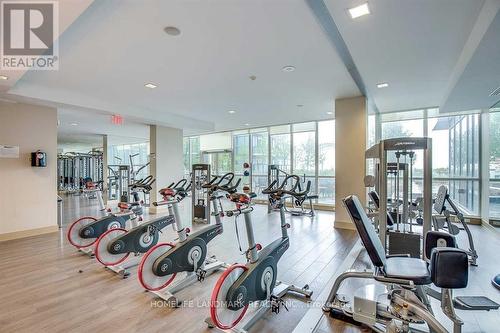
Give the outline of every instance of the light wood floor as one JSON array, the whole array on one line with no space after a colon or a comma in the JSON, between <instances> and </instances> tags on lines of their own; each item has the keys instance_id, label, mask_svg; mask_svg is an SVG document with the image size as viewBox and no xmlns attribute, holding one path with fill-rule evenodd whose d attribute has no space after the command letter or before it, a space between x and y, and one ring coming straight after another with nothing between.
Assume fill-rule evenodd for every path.
<instances>
[{"instance_id":1,"label":"light wood floor","mask_svg":"<svg viewBox=\"0 0 500 333\"><path fill-rule=\"evenodd\" d=\"M492 277L500 273L500 265L499 261L500 247L500 230L490 230L485 227L475 225L471 225L470 228L473 234L475 244L479 257L477 267L470 266L469 271L469 282L466 289L459 289L454 291L454 296L466 295L471 296L486 296L500 304L500 291L494 288L491 282ZM457 314L464 322L462 332L487 333L500 332L500 310L494 311L470 311L456 310ZM324 315L321 320L315 331L317 333L334 333L359 332L364 330L360 327L356 327L342 322ZM451 332L452 328L451 321L441 312L439 302L431 298L434 313L443 325ZM360 280L353 279L346 281L344 286L340 289L339 293L351 296L352 292L367 282ZM364 250L358 255L358 258L351 268L356 270L371 269L371 263L368 256ZM465 233L461 231L457 236L457 240L460 247L465 248L468 244Z\"/></svg>"},{"instance_id":2,"label":"light wood floor","mask_svg":"<svg viewBox=\"0 0 500 333\"><path fill-rule=\"evenodd\" d=\"M202 283L180 293L181 298L192 301L195 306L176 309L157 307L151 294L143 291L137 279L135 267L130 278L124 280L106 270L97 262L78 253L67 241L65 226L61 232L0 243L0 332L85 332L96 331L135 332L210 332L203 321L209 314L208 303L212 289L219 275L215 274ZM315 218L290 217L290 248L279 263L278 279L301 286L308 283L314 292L313 298L321 292L332 273L355 243L357 237L353 231L334 230L333 225L334 213L319 212ZM291 332L308 309L301 301L294 301L289 312L283 311L278 315L270 314L254 326L253 332ZM244 262L244 258L239 252L235 232L234 219L225 218L224 233L209 244L209 252L227 263ZM265 245L280 236L279 213L268 215L265 206L258 206L254 213L254 226L257 242ZM65 196L64 217L65 224L83 215L99 215L94 202L82 197ZM181 210L185 223L190 221L190 207L187 199ZM161 236L166 241L174 241L175 235L170 229ZM238 222L240 231L244 236L244 223L242 217Z\"/></svg>"},{"instance_id":3,"label":"light wood floor","mask_svg":"<svg viewBox=\"0 0 500 333\"><path fill-rule=\"evenodd\" d=\"M102 331L125 332L210 332L203 321L209 314L207 304L218 273L180 294L183 300L192 302L193 306L176 309L158 307L151 294L144 292L137 280L135 267L130 278L123 280L105 269L97 262L79 254L67 241L64 227L61 232L0 243L0 332L79 332ZM328 281L355 244L357 237L354 232L333 229L334 213L319 212L315 219L295 217L289 217L292 226L290 230L291 246L279 263L279 279L301 286L307 283L314 290L313 301L326 287ZM455 294L483 294L500 303L500 293L490 285L490 278L500 272L498 257L500 250L499 234L487 230L483 227L472 226L480 258L478 268L471 268L468 288ZM300 300L293 300L289 312L283 311L278 315L270 314L253 327L252 332L291 332L309 308ZM225 232L209 245L210 253L229 263L244 262L243 256L239 254L233 219L224 219ZM464 332L500 332L500 312L457 312L465 321ZM280 235L278 213L268 215L264 206L257 206L254 215L254 225L257 241L265 245ZM79 197L65 197L65 224L83 215L99 215L94 201ZM323 316L317 331L322 333L333 332L360 332L365 330ZM365 254L361 253L353 267L358 269L370 266ZM190 202L186 201L181 210L185 222L190 222ZM359 282L348 283L341 292L352 294ZM174 241L175 235L170 229L161 236L166 241ZM243 218L238 225L244 235ZM308 306L322 306L314 303Z\"/></svg>"}]
</instances>

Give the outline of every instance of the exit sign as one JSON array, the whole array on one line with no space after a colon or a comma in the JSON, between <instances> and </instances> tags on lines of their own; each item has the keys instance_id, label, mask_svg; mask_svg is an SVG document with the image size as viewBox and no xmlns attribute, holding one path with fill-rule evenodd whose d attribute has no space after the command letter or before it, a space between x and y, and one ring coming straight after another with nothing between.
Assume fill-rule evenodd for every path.
<instances>
[{"instance_id":1,"label":"exit sign","mask_svg":"<svg viewBox=\"0 0 500 333\"><path fill-rule=\"evenodd\" d=\"M113 115L112 114L111 119L112 124L117 125L122 125L123 123L123 117L120 115Z\"/></svg>"}]
</instances>

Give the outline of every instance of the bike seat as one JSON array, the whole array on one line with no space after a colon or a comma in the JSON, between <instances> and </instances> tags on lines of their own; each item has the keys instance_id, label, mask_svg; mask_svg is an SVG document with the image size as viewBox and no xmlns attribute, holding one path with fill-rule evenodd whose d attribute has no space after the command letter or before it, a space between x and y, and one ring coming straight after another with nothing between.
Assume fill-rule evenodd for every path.
<instances>
[{"instance_id":1,"label":"bike seat","mask_svg":"<svg viewBox=\"0 0 500 333\"><path fill-rule=\"evenodd\" d=\"M246 204L250 203L252 196L251 198L250 194L240 193L233 193L229 195L228 196L229 200L233 202L242 204ZM255 193L254 195L256 196Z\"/></svg>"},{"instance_id":2,"label":"bike seat","mask_svg":"<svg viewBox=\"0 0 500 333\"><path fill-rule=\"evenodd\" d=\"M159 191L159 194L163 196L173 196L177 193L176 192L174 189L170 188L164 188Z\"/></svg>"}]
</instances>

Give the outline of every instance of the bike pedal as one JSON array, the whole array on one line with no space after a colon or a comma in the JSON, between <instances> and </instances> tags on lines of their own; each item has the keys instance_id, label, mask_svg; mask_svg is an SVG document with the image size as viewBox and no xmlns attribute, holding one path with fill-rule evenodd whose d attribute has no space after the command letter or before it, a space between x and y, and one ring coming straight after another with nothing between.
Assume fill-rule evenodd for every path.
<instances>
[{"instance_id":1,"label":"bike pedal","mask_svg":"<svg viewBox=\"0 0 500 333\"><path fill-rule=\"evenodd\" d=\"M196 273L198 281L201 282L205 279L207 272L207 271L200 268L199 268Z\"/></svg>"},{"instance_id":2,"label":"bike pedal","mask_svg":"<svg viewBox=\"0 0 500 333\"><path fill-rule=\"evenodd\" d=\"M284 308L285 308L285 310L289 311L288 307L287 307L285 302L283 299L273 295L271 295L270 298L271 308L271 312L277 314L280 312L280 308L282 304Z\"/></svg>"}]
</instances>

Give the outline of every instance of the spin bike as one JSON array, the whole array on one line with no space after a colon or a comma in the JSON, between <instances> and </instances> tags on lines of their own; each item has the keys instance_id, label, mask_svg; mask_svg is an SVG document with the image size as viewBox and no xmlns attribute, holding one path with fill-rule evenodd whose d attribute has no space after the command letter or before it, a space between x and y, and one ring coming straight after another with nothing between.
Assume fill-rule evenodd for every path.
<instances>
[{"instance_id":1,"label":"spin bike","mask_svg":"<svg viewBox=\"0 0 500 333\"><path fill-rule=\"evenodd\" d=\"M237 332L245 332L270 310L274 313L279 313L282 304L287 310L283 298L287 293L292 292L311 298L312 292L307 285L300 288L277 281L277 264L281 257L289 247L289 239L287 231L290 225L286 223L284 206L285 194L296 198L304 196L310 190L310 180L307 184L306 190L302 192L296 192L301 178L295 175L288 175L279 187L275 188L276 180L266 189L261 193L269 195L276 201L280 211L281 228L282 236L263 248L255 242L251 214L253 210L251 199L255 194L234 193L229 196L230 200L236 204L236 209L224 212L228 216L237 217L243 213L249 247L246 251L247 264L234 264L225 271L218 280L212 293L210 305L210 317L205 320L210 328L217 327L221 329L232 329ZM252 314L245 317L249 304L257 301L257 309ZM288 180L292 180L291 190L284 189Z\"/></svg>"},{"instance_id":2,"label":"spin bike","mask_svg":"<svg viewBox=\"0 0 500 333\"><path fill-rule=\"evenodd\" d=\"M143 257L138 270L139 281L146 290L150 291L173 307L177 307L181 304L175 294L196 282L201 282L209 275L221 269L228 267L226 263L217 260L213 257L207 258L207 244L218 235L223 233L223 226L220 218L224 215L218 210L222 208L220 200L224 196L219 192L235 193L241 179L237 181L235 185L231 186L234 177L234 173L228 173L219 178L215 177L208 183L201 186L208 190L208 195L213 207L213 212L216 222L197 231L190 235L188 229L183 227L180 219L176 219L176 224L178 236L177 244L167 243L161 243L151 248ZM175 199L167 199L165 203L173 211L177 211L177 203ZM171 285L177 274L183 272L187 273L184 278Z\"/></svg>"},{"instance_id":3,"label":"spin bike","mask_svg":"<svg viewBox=\"0 0 500 333\"><path fill-rule=\"evenodd\" d=\"M95 255L94 250L91 246L95 244L100 236L105 232L112 229L118 228L127 229L127 222L130 222L130 228L136 227L143 219L143 202L136 193L134 196L134 202L129 204L120 202L118 204L119 212L113 212L108 208L106 216L99 218L88 216L81 217L70 225L67 234L67 238L70 244L74 246L81 252L93 258ZM140 189L145 193L151 189L150 185L154 184L155 180L151 175L130 185L135 190Z\"/></svg>"},{"instance_id":4,"label":"spin bike","mask_svg":"<svg viewBox=\"0 0 500 333\"><path fill-rule=\"evenodd\" d=\"M168 214L170 215L157 218L143 223L135 227L128 231L121 228L112 229L107 231L100 236L96 243L95 250L96 259L107 268L125 278L130 275L128 269L139 264L140 260L140 255L146 252L158 243L161 231L166 227L174 224L176 215L174 214ZM182 180L176 184L177 197L179 202L187 196L188 188L184 188L187 181ZM173 190L169 188L160 190L160 192L164 197ZM130 254L134 254L133 258L125 262Z\"/></svg>"},{"instance_id":5,"label":"spin bike","mask_svg":"<svg viewBox=\"0 0 500 333\"><path fill-rule=\"evenodd\" d=\"M139 203L133 203L129 204L119 203L117 207L121 210L119 212L109 213L108 215L98 219L98 218L87 216L82 217L72 223L68 229L67 236L69 243L78 249L78 251L92 258L95 256L94 250L92 246L96 243L99 237L107 231L118 228L125 229L127 226L127 222L129 222L131 228L135 228L142 219L143 209Z\"/></svg>"}]
</instances>

